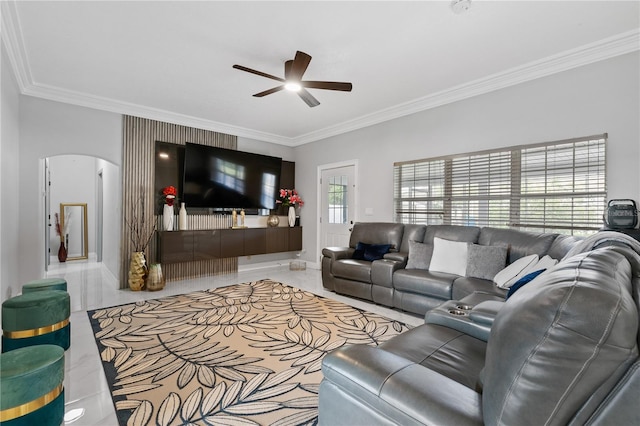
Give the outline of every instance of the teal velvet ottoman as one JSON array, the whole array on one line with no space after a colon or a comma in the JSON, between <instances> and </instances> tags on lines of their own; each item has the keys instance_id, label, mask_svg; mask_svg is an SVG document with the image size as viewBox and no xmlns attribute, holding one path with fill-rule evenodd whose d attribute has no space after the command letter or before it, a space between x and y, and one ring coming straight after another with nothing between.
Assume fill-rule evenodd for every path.
<instances>
[{"instance_id":1,"label":"teal velvet ottoman","mask_svg":"<svg viewBox=\"0 0 640 426\"><path fill-rule=\"evenodd\" d=\"M2 352L10 351L21 347L44 344L56 344L66 350L70 345L70 300L69 295L66 291L56 290L44 290L28 293L8 299L2 305Z\"/></svg>"},{"instance_id":2,"label":"teal velvet ottoman","mask_svg":"<svg viewBox=\"0 0 640 426\"><path fill-rule=\"evenodd\" d=\"M62 425L64 416L64 350L56 345L39 345L21 348L8 352L0 354L0 422L3 426Z\"/></svg>"},{"instance_id":3,"label":"teal velvet ottoman","mask_svg":"<svg viewBox=\"0 0 640 426\"><path fill-rule=\"evenodd\" d=\"M22 286L22 294L29 293L34 291L53 290L60 290L67 291L67 283L65 279L61 278L45 278L31 281L27 283Z\"/></svg>"}]
</instances>

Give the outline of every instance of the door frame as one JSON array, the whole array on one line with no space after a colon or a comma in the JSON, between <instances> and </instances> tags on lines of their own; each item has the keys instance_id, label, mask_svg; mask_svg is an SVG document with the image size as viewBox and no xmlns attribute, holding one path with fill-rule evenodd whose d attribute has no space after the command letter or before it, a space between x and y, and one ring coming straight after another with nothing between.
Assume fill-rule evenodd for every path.
<instances>
[{"instance_id":1,"label":"door frame","mask_svg":"<svg viewBox=\"0 0 640 426\"><path fill-rule=\"evenodd\" d=\"M322 225L319 220L322 216L322 190L321 177L323 171L343 167L354 167L354 181L353 183L355 188L353 201L354 205L349 207L353 210L353 221L356 222L358 217L358 211L357 207L359 203L358 186L358 159L352 159L338 162L320 165L317 168L317 176L316 180L317 184L317 191L316 189L317 199L316 201L317 205L317 233L316 237L318 258L320 263L322 262L322 251L323 247L321 247L322 238Z\"/></svg>"}]
</instances>

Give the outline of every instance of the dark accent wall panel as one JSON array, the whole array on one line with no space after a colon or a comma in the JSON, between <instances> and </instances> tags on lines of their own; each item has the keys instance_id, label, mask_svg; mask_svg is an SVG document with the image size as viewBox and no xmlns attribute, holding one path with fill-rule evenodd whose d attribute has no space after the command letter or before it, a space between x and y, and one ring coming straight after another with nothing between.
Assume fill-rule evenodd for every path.
<instances>
[{"instance_id":1,"label":"dark accent wall panel","mask_svg":"<svg viewBox=\"0 0 640 426\"><path fill-rule=\"evenodd\" d=\"M171 144L183 145L188 142L237 150L237 137L212 131L199 129L147 119L124 115L123 120L123 139L122 222L120 288L128 288L128 274L131 253L135 250L130 225L136 216L138 224L144 216L144 228L141 232L148 235L152 230L154 223L159 225L160 221L155 208L158 202L155 192L155 152L156 140ZM167 265L163 265L163 272L168 280L174 280L228 273L237 271L237 259L214 259ZM222 216L198 217L189 216L190 229L202 229L205 222L207 229L229 227L229 218ZM157 246L156 238L152 237L146 253L149 262L155 262Z\"/></svg>"}]
</instances>

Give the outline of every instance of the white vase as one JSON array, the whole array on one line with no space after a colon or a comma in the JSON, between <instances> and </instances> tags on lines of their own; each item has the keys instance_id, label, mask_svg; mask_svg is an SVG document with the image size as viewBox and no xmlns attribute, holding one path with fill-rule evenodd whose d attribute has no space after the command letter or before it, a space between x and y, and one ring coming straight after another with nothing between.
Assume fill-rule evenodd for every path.
<instances>
[{"instance_id":1,"label":"white vase","mask_svg":"<svg viewBox=\"0 0 640 426\"><path fill-rule=\"evenodd\" d=\"M185 203L181 203L181 206L179 212L179 221L178 226L179 224L179 230L187 230L187 212L185 207Z\"/></svg>"},{"instance_id":2,"label":"white vase","mask_svg":"<svg viewBox=\"0 0 640 426\"><path fill-rule=\"evenodd\" d=\"M296 215L294 206L289 206L288 213L288 223L290 227L296 226L295 225Z\"/></svg>"},{"instance_id":3,"label":"white vase","mask_svg":"<svg viewBox=\"0 0 640 426\"><path fill-rule=\"evenodd\" d=\"M174 211L173 206L169 206L168 204L165 204L163 210L163 227L165 231L172 231L174 228Z\"/></svg>"}]
</instances>

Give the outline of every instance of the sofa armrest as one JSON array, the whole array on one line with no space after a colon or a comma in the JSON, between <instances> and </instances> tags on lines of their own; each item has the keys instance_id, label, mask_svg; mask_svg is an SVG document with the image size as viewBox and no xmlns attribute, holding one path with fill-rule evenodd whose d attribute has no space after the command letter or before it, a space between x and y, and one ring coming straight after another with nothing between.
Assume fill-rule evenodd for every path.
<instances>
[{"instance_id":1,"label":"sofa armrest","mask_svg":"<svg viewBox=\"0 0 640 426\"><path fill-rule=\"evenodd\" d=\"M385 257L384 259L377 260L372 262L371 271L371 282L375 285L392 288L392 279L394 271L403 268L403 263L389 259Z\"/></svg>"},{"instance_id":2,"label":"sofa armrest","mask_svg":"<svg viewBox=\"0 0 640 426\"><path fill-rule=\"evenodd\" d=\"M487 324L490 328L495 318L500 310L503 306L505 302L503 301L484 301L474 306L469 313L469 316L472 321L483 324Z\"/></svg>"},{"instance_id":3,"label":"sofa armrest","mask_svg":"<svg viewBox=\"0 0 640 426\"><path fill-rule=\"evenodd\" d=\"M391 252L384 255L384 259L385 259L397 262L401 264L401 268L405 266L407 261L408 261L408 253L402 252Z\"/></svg>"},{"instance_id":4,"label":"sofa armrest","mask_svg":"<svg viewBox=\"0 0 640 426\"><path fill-rule=\"evenodd\" d=\"M350 258L353 252L353 249L346 247L327 247L322 249L323 256L329 257L333 261L343 259Z\"/></svg>"},{"instance_id":5,"label":"sofa armrest","mask_svg":"<svg viewBox=\"0 0 640 426\"><path fill-rule=\"evenodd\" d=\"M487 342L492 328L493 320L504 303L500 301L484 301L474 306L468 305L461 301L448 301L429 311L425 315L425 323L444 326L458 331Z\"/></svg>"},{"instance_id":6,"label":"sofa armrest","mask_svg":"<svg viewBox=\"0 0 640 426\"><path fill-rule=\"evenodd\" d=\"M323 394L331 392L336 388L366 404L372 409L378 412L380 416L393 423L404 424L410 418L414 423L437 425L453 424L460 425L482 425L481 395L469 388L434 371L396 355L378 348L365 345L352 345L335 351L324 358L322 368L324 380L334 386L321 386L319 420L321 424L337 424L344 423L339 410L351 411L354 407L340 407L345 401Z\"/></svg>"}]
</instances>

